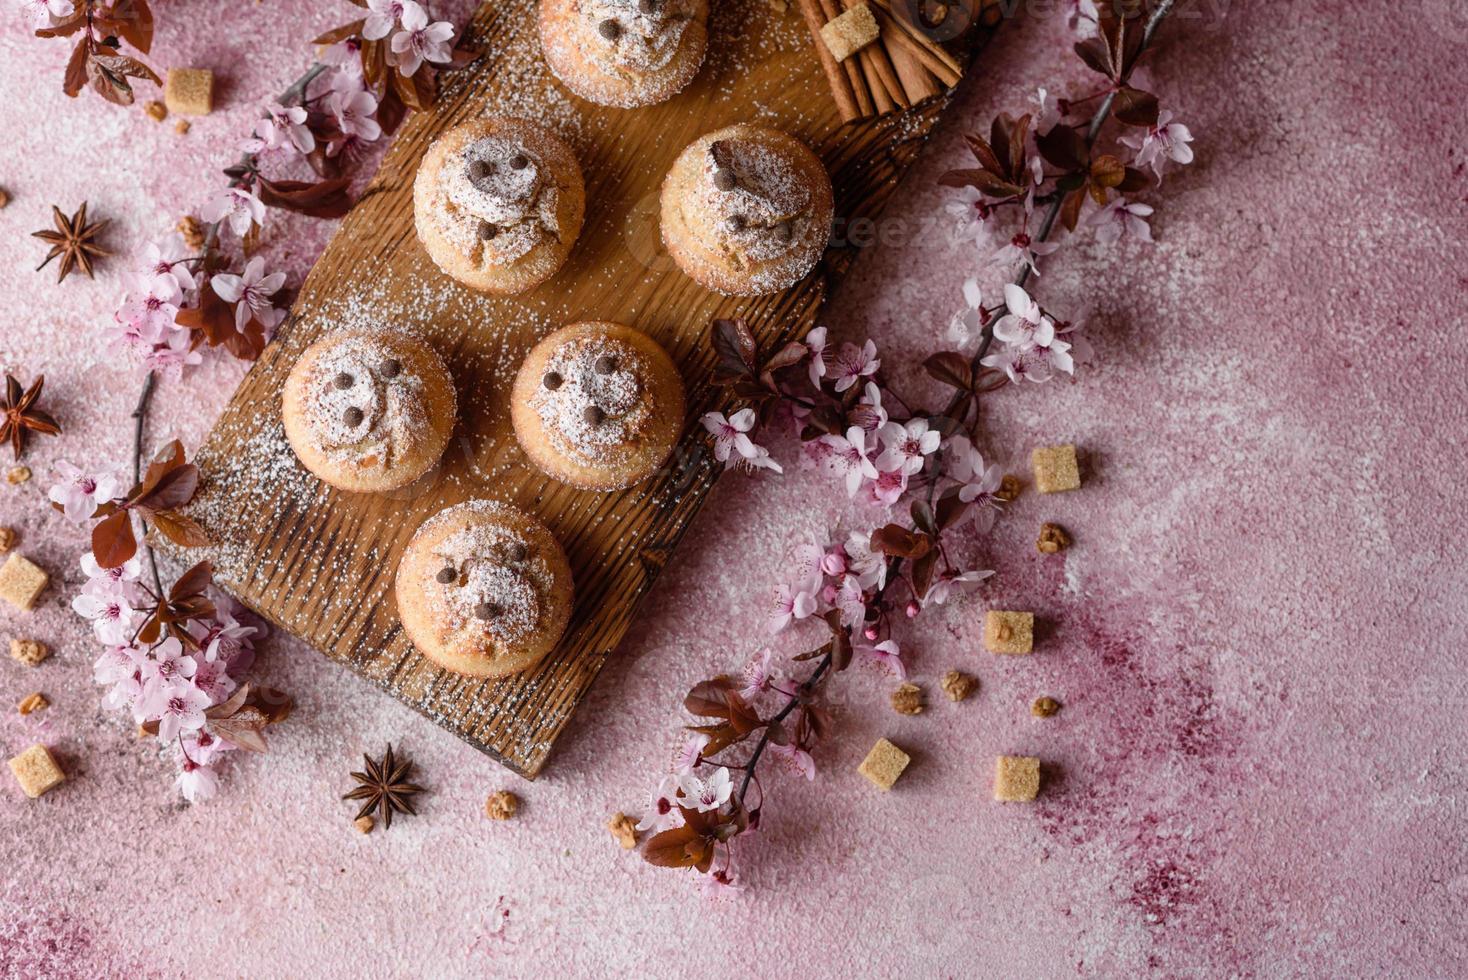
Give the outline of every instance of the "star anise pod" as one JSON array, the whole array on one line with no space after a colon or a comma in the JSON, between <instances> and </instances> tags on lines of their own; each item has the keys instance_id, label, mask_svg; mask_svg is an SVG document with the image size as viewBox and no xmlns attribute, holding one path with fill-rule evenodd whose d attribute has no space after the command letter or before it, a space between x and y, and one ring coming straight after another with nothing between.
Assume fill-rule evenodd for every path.
<instances>
[{"instance_id":1,"label":"star anise pod","mask_svg":"<svg viewBox=\"0 0 1468 980\"><path fill-rule=\"evenodd\" d=\"M57 282L62 282L74 268L80 268L89 278L93 278L93 259L113 254L97 244L95 239L109 224L109 220L87 223L88 204L84 202L75 214L68 218L53 204L54 230L49 229L33 232L33 236L49 242L52 246L45 259L35 270L39 271L59 256L61 260Z\"/></svg>"},{"instance_id":2,"label":"star anise pod","mask_svg":"<svg viewBox=\"0 0 1468 980\"><path fill-rule=\"evenodd\" d=\"M23 390L21 384L12 376L6 374L6 387L4 401L0 405L0 444L9 440L16 460L20 458L27 433L32 431L48 435L59 435L62 429L51 415L37 407L44 383L44 376L38 376L28 389Z\"/></svg>"},{"instance_id":3,"label":"star anise pod","mask_svg":"<svg viewBox=\"0 0 1468 980\"><path fill-rule=\"evenodd\" d=\"M358 820L376 810L385 830L390 828L394 812L417 815L412 803L412 797L424 791L420 786L405 781L414 767L411 761L397 759L390 743L383 758L375 762L364 754L365 771L350 774L360 785L341 798L345 800L360 800L364 801L357 815Z\"/></svg>"}]
</instances>

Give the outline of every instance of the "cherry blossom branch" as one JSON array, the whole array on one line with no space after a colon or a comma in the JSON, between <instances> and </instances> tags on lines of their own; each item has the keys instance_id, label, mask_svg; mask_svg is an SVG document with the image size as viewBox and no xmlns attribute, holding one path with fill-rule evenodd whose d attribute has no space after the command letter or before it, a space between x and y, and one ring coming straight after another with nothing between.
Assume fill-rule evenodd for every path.
<instances>
[{"instance_id":1,"label":"cherry blossom branch","mask_svg":"<svg viewBox=\"0 0 1468 980\"><path fill-rule=\"evenodd\" d=\"M771 739L771 733L775 726L780 725L812 691L832 664L833 655L830 642L823 647L826 651L808 677L803 681L781 709L767 721L764 729L743 768L743 775L735 799L743 807L748 788L754 777L758 763Z\"/></svg>"}]
</instances>

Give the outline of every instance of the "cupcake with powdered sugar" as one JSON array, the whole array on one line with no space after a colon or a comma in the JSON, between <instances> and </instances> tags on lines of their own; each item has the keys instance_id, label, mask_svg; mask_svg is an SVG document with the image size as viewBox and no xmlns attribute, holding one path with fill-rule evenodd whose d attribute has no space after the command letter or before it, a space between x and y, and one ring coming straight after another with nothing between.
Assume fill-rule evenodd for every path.
<instances>
[{"instance_id":1,"label":"cupcake with powdered sugar","mask_svg":"<svg viewBox=\"0 0 1468 980\"><path fill-rule=\"evenodd\" d=\"M661 103L681 91L696 75L707 51L709 3L705 0L542 0L539 10L539 28L543 51L554 74L577 95L601 105L630 108Z\"/></svg>"},{"instance_id":2,"label":"cupcake with powdered sugar","mask_svg":"<svg viewBox=\"0 0 1468 980\"><path fill-rule=\"evenodd\" d=\"M683 426L684 390L676 367L658 343L637 330L616 323L590 322L570 325L544 338L527 356L516 377L511 400L512 421L521 446L535 464L553 478L584 489L609 490L625 488L648 477L666 461Z\"/></svg>"},{"instance_id":3,"label":"cupcake with powdered sugar","mask_svg":"<svg viewBox=\"0 0 1468 980\"><path fill-rule=\"evenodd\" d=\"M752 125L737 125L704 136L682 151L665 180L661 197L662 238L681 270L707 288L727 295L754 296L789 288L808 274L818 262L829 241L833 212L833 196L830 180L822 163L806 146L784 132Z\"/></svg>"},{"instance_id":4,"label":"cupcake with powdered sugar","mask_svg":"<svg viewBox=\"0 0 1468 980\"><path fill-rule=\"evenodd\" d=\"M422 525L404 552L395 580L395 596L403 628L421 654L450 671L476 677L501 677L531 668L556 646L567 625L573 602L572 576L566 556L550 531L535 518L507 504L477 499L443 510Z\"/></svg>"},{"instance_id":5,"label":"cupcake with powdered sugar","mask_svg":"<svg viewBox=\"0 0 1468 980\"><path fill-rule=\"evenodd\" d=\"M526 291L551 277L563 264L580 231L584 217L585 195L582 173L571 149L550 131L535 123L522 119L488 118L455 128L439 139L424 156L414 184L415 225L420 240L436 264L451 276L476 289L501 295Z\"/></svg>"},{"instance_id":6,"label":"cupcake with powdered sugar","mask_svg":"<svg viewBox=\"0 0 1468 980\"><path fill-rule=\"evenodd\" d=\"M365 331L345 331L326 335L303 352L287 378L282 399L282 418L287 439L304 467L329 484L348 491L375 492L399 488L423 476L441 457L455 422L456 396L450 375L437 353L422 341L407 334Z\"/></svg>"}]
</instances>

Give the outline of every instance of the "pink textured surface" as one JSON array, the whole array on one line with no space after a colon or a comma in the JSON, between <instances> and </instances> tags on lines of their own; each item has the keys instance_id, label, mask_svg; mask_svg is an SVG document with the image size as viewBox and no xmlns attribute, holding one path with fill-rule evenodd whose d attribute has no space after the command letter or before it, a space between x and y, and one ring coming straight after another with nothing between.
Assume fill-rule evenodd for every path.
<instances>
[{"instance_id":1,"label":"pink textured surface","mask_svg":"<svg viewBox=\"0 0 1468 980\"><path fill-rule=\"evenodd\" d=\"M609 971L661 975L723 963L761 964L760 974L985 975L1459 975L1468 970L1464 646L1464 348L1468 182L1461 132L1468 26L1444 4L1191 4L1154 66L1157 88L1199 135L1197 166L1169 180L1157 202L1156 247L1070 249L1043 276L1046 297L1088 315L1102 361L1076 385L1006 392L992 399L988 451L1019 471L1031 444L1074 439L1092 460L1081 492L1017 502L979 553L999 574L976 597L924 618L902 638L935 704L920 718L897 717L884 703L890 682L860 670L840 678L839 738L819 751L815 785L775 776L765 828L740 861L750 889L731 903L702 902L690 877L651 869L615 847L602 824L618 808L637 812L674 743L675 705L692 679L736 664L757 639L760 607L786 544L840 517L841 496L812 474L722 484L537 784L527 784L294 641L273 638L258 670L300 702L267 756L232 763L221 799L194 809L178 803L164 765L97 701L88 633L68 609L84 539L41 503L55 461L123 463L135 377L99 351L97 337L119 289L115 260L92 283L31 274L48 205L89 199L120 250L154 237L208 194L252 115L248 101L284 86L310 56L302 41L352 10L241 5L216 18L202 0L163 4L155 65L199 64L223 71L222 109L181 138L143 116L58 94L65 49L8 27L0 37L0 184L14 199L0 214L0 368L47 375L49 402L69 432L31 450L38 480L0 490L0 516L58 583L30 618L0 609L0 633L44 636L59 653L34 671L0 661L5 754L34 737L9 706L36 687L52 698L46 732L72 778L39 802L0 790L0 971L10 975L460 974ZM936 344L973 254L932 237L871 251L827 319L840 334L875 336L889 366L911 364ZM935 175L965 158L960 131L1062 76L1078 86L1057 17L1020 16L1003 32L891 212L914 223L942 208ZM412 755L432 792L418 818L365 838L350 829L346 769L390 738ZM154 433L198 442L242 371L220 360L160 392ZM976 641L987 604L1035 609L1050 629L1032 658L991 658ZM1051 775L1033 807L988 802L993 755L1039 754ZM915 761L894 793L876 795L853 769L881 734L911 750ZM979 675L983 689L962 706L941 701L935 682L952 665ZM1072 529L1077 546L1062 557L1037 556L1032 539L1046 518ZM485 795L505 785L524 795L520 817L502 825L481 816ZM327 230L302 221L288 246L298 275ZM1026 707L1040 693L1065 702L1059 717L1037 722Z\"/></svg>"}]
</instances>

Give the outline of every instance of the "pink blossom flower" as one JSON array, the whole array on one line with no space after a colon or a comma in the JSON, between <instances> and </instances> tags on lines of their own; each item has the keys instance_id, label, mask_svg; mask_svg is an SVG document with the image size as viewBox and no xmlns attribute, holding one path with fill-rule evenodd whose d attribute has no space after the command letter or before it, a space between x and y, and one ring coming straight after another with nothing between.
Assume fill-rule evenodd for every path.
<instances>
[{"instance_id":1,"label":"pink blossom flower","mask_svg":"<svg viewBox=\"0 0 1468 980\"><path fill-rule=\"evenodd\" d=\"M1048 133L1053 127L1062 121L1063 114L1058 101L1050 97L1047 89L1042 86L1037 88L1036 94L1030 99L1036 108L1032 111L1033 121L1029 133L1031 138Z\"/></svg>"},{"instance_id":2,"label":"pink blossom flower","mask_svg":"<svg viewBox=\"0 0 1468 980\"><path fill-rule=\"evenodd\" d=\"M727 802L732 797L733 787L732 781L728 768L720 766L716 768L707 780L693 773L682 774L677 777L678 790L681 797L679 801L684 807L702 812L716 810Z\"/></svg>"},{"instance_id":3,"label":"pink blossom flower","mask_svg":"<svg viewBox=\"0 0 1468 980\"><path fill-rule=\"evenodd\" d=\"M792 744L783 745L771 743L767 750L780 767L793 775L802 776L809 781L815 779L816 771L813 759L809 753Z\"/></svg>"},{"instance_id":4,"label":"pink blossom flower","mask_svg":"<svg viewBox=\"0 0 1468 980\"><path fill-rule=\"evenodd\" d=\"M430 22L423 8L414 3L405 5L400 18L402 30L392 36L390 45L400 72L405 76L412 76L424 62L446 63L452 59L451 42L457 32L450 22Z\"/></svg>"},{"instance_id":5,"label":"pink blossom flower","mask_svg":"<svg viewBox=\"0 0 1468 980\"><path fill-rule=\"evenodd\" d=\"M1042 366L1047 378L1057 371L1068 374L1074 374L1074 362L1071 356L1069 344L1057 338L1045 345L1036 345L1030 353L1037 364Z\"/></svg>"},{"instance_id":6,"label":"pink blossom flower","mask_svg":"<svg viewBox=\"0 0 1468 980\"><path fill-rule=\"evenodd\" d=\"M196 285L193 274L188 269L188 256L181 237L176 234L171 234L157 242L152 242L145 246L140 256L145 292L171 303L178 303L186 292L193 290Z\"/></svg>"},{"instance_id":7,"label":"pink blossom flower","mask_svg":"<svg viewBox=\"0 0 1468 980\"><path fill-rule=\"evenodd\" d=\"M806 336L805 343L809 351L810 361L808 368L809 376L812 387L819 389L827 371L826 357L827 343L827 327L819 326L810 330Z\"/></svg>"},{"instance_id":8,"label":"pink blossom flower","mask_svg":"<svg viewBox=\"0 0 1468 980\"><path fill-rule=\"evenodd\" d=\"M179 743L180 751L201 765L211 765L228 752L233 750L233 745L214 735L205 727L194 732L180 736Z\"/></svg>"},{"instance_id":9,"label":"pink blossom flower","mask_svg":"<svg viewBox=\"0 0 1468 980\"><path fill-rule=\"evenodd\" d=\"M386 37L390 34L409 8L414 8L423 13L420 5L412 0L367 0L368 15L365 19L362 30L363 40L378 40Z\"/></svg>"},{"instance_id":10,"label":"pink blossom flower","mask_svg":"<svg viewBox=\"0 0 1468 980\"><path fill-rule=\"evenodd\" d=\"M374 117L378 104L377 100L370 92L358 90L354 92L334 92L329 98L330 107L343 134L352 135L369 142L378 140L382 134L381 126Z\"/></svg>"},{"instance_id":11,"label":"pink blossom flower","mask_svg":"<svg viewBox=\"0 0 1468 980\"><path fill-rule=\"evenodd\" d=\"M72 0L20 0L19 5L34 27L41 28L48 27L54 23L69 17L76 11Z\"/></svg>"},{"instance_id":12,"label":"pink blossom flower","mask_svg":"<svg viewBox=\"0 0 1468 980\"><path fill-rule=\"evenodd\" d=\"M255 194L253 189L229 188L218 195L201 209L201 218L206 222L224 222L237 236L244 237L249 231L252 224L263 225L266 207Z\"/></svg>"},{"instance_id":13,"label":"pink blossom flower","mask_svg":"<svg viewBox=\"0 0 1468 980\"><path fill-rule=\"evenodd\" d=\"M149 694L160 687L171 688L182 682L195 676L197 664L193 657L185 652L180 641L170 637L144 653L139 664L145 689Z\"/></svg>"},{"instance_id":14,"label":"pink blossom flower","mask_svg":"<svg viewBox=\"0 0 1468 980\"><path fill-rule=\"evenodd\" d=\"M945 200L945 210L954 220L953 240L956 244L971 243L982 246L990 240L990 220L995 211L988 198L974 187L963 186Z\"/></svg>"},{"instance_id":15,"label":"pink blossom flower","mask_svg":"<svg viewBox=\"0 0 1468 980\"><path fill-rule=\"evenodd\" d=\"M664 777L655 790L648 810L636 826L637 831L656 833L678 826L681 821L681 814L677 811L676 800L678 781L676 776L670 774Z\"/></svg>"},{"instance_id":16,"label":"pink blossom flower","mask_svg":"<svg viewBox=\"0 0 1468 980\"><path fill-rule=\"evenodd\" d=\"M818 598L821 583L818 579L800 582L793 584L783 583L774 590L774 610L769 619L769 631L776 634L788 627L792 622L802 620L814 614L818 606Z\"/></svg>"},{"instance_id":17,"label":"pink blossom flower","mask_svg":"<svg viewBox=\"0 0 1468 980\"><path fill-rule=\"evenodd\" d=\"M714 453L716 460L724 462L726 469L742 462L751 468L765 467L781 473L779 465L769 458L768 451L751 440L747 434L755 426L756 414L752 409L745 408L726 418L721 412L709 412L702 417L701 421L706 430L715 437Z\"/></svg>"},{"instance_id":18,"label":"pink blossom flower","mask_svg":"<svg viewBox=\"0 0 1468 980\"><path fill-rule=\"evenodd\" d=\"M1095 0L1066 0L1068 25L1079 39L1084 40L1094 37L1098 34L1099 15Z\"/></svg>"},{"instance_id":19,"label":"pink blossom flower","mask_svg":"<svg viewBox=\"0 0 1468 980\"><path fill-rule=\"evenodd\" d=\"M91 519L100 504L111 500L117 495L119 488L117 479L109 474L88 474L68 462L62 461L56 465L60 481L48 489L48 499L61 506L65 517L72 522L80 524Z\"/></svg>"},{"instance_id":20,"label":"pink blossom flower","mask_svg":"<svg viewBox=\"0 0 1468 980\"><path fill-rule=\"evenodd\" d=\"M101 655L93 664L94 680L100 684L114 684L139 674L141 652L134 646L127 644L111 644L106 647Z\"/></svg>"},{"instance_id":21,"label":"pink blossom flower","mask_svg":"<svg viewBox=\"0 0 1468 980\"><path fill-rule=\"evenodd\" d=\"M172 380L178 380L185 366L195 366L203 362L202 354L194 347L192 332L181 328L170 328L159 341L136 351L143 370L152 371Z\"/></svg>"},{"instance_id":22,"label":"pink blossom flower","mask_svg":"<svg viewBox=\"0 0 1468 980\"><path fill-rule=\"evenodd\" d=\"M361 38L353 37L326 47L319 56L320 62L337 67L330 81L334 88L340 76L350 76L360 80L362 76L361 52L362 46ZM387 29L391 31L391 24Z\"/></svg>"},{"instance_id":23,"label":"pink blossom flower","mask_svg":"<svg viewBox=\"0 0 1468 980\"><path fill-rule=\"evenodd\" d=\"M1140 137L1122 136L1120 141L1136 151L1134 162L1139 167L1151 167L1159 182L1169 161L1185 166L1193 161L1194 153L1189 143L1194 139L1188 127L1179 123L1172 123L1173 113L1163 109L1158 115L1157 123Z\"/></svg>"},{"instance_id":24,"label":"pink blossom flower","mask_svg":"<svg viewBox=\"0 0 1468 980\"><path fill-rule=\"evenodd\" d=\"M981 365L1005 372L1012 383L1018 383L1023 380L1041 383L1049 380L1051 376L1045 362L1035 355L1034 350L1027 351L1016 347L1007 345L981 359Z\"/></svg>"},{"instance_id":25,"label":"pink blossom flower","mask_svg":"<svg viewBox=\"0 0 1468 980\"><path fill-rule=\"evenodd\" d=\"M885 585L887 567L885 555L870 549L870 535L854 531L849 533L847 540L843 547L849 562L849 570L863 589L880 589Z\"/></svg>"},{"instance_id":26,"label":"pink blossom flower","mask_svg":"<svg viewBox=\"0 0 1468 980\"><path fill-rule=\"evenodd\" d=\"M942 604L956 592L963 591L994 574L989 570L976 570L959 573L948 570L939 574L931 583L923 601L936 604Z\"/></svg>"},{"instance_id":27,"label":"pink blossom flower","mask_svg":"<svg viewBox=\"0 0 1468 980\"><path fill-rule=\"evenodd\" d=\"M937 430L930 429L928 420L924 418L913 418L904 423L888 422L880 432L886 448L876 464L879 471L899 470L908 476L915 475L922 470L927 456L939 448L942 438Z\"/></svg>"},{"instance_id":28,"label":"pink blossom flower","mask_svg":"<svg viewBox=\"0 0 1468 980\"><path fill-rule=\"evenodd\" d=\"M205 660L211 662L220 660L227 664L232 663L246 647L250 646L250 640L258 631L256 627L240 624L231 613L217 606L215 617L210 621L192 624L190 629L204 655Z\"/></svg>"},{"instance_id":29,"label":"pink blossom flower","mask_svg":"<svg viewBox=\"0 0 1468 980\"><path fill-rule=\"evenodd\" d=\"M196 670L192 679L194 684L207 695L213 705L228 698L237 689L238 684L229 674L225 661L212 661L196 662Z\"/></svg>"},{"instance_id":30,"label":"pink blossom flower","mask_svg":"<svg viewBox=\"0 0 1468 980\"><path fill-rule=\"evenodd\" d=\"M1008 313L995 322L993 330L995 338L1023 351L1037 344L1049 344L1054 336L1054 324L1048 317L1044 316L1038 303L1021 287L1011 283L1003 287Z\"/></svg>"},{"instance_id":31,"label":"pink blossom flower","mask_svg":"<svg viewBox=\"0 0 1468 980\"><path fill-rule=\"evenodd\" d=\"M1014 234L1008 243L992 254L990 262L1000 266L1022 268L1027 267L1036 275L1040 275L1035 259L1051 254L1059 248L1059 243L1038 241L1031 238L1027 229L1022 228Z\"/></svg>"},{"instance_id":32,"label":"pink blossom flower","mask_svg":"<svg viewBox=\"0 0 1468 980\"><path fill-rule=\"evenodd\" d=\"M674 756L671 770L676 774L685 774L692 771L702 762L702 753L709 743L710 738L707 734L697 733L689 738Z\"/></svg>"},{"instance_id":33,"label":"pink blossom flower","mask_svg":"<svg viewBox=\"0 0 1468 980\"><path fill-rule=\"evenodd\" d=\"M748 660L743 669L743 686L738 693L745 701L751 701L761 694L771 689L774 681L778 680L781 675L779 669L773 665L773 651L765 647Z\"/></svg>"},{"instance_id":34,"label":"pink blossom flower","mask_svg":"<svg viewBox=\"0 0 1468 980\"><path fill-rule=\"evenodd\" d=\"M951 317L948 332L949 338L959 345L966 345L977 341L982 335L987 316L984 306L983 295L977 280L971 277L964 281L962 289L965 306Z\"/></svg>"},{"instance_id":35,"label":"pink blossom flower","mask_svg":"<svg viewBox=\"0 0 1468 980\"><path fill-rule=\"evenodd\" d=\"M863 399L853 406L848 413L848 420L861 428L864 432L873 433L887 423L889 416L882 403L881 389L873 382L868 381L865 385Z\"/></svg>"},{"instance_id":36,"label":"pink blossom flower","mask_svg":"<svg viewBox=\"0 0 1468 980\"><path fill-rule=\"evenodd\" d=\"M264 106L264 116L255 123L253 137L242 142L242 149L248 153L257 154L265 151L292 147L301 154L308 154L316 147L315 137L307 123L308 112L302 106L285 106L273 101Z\"/></svg>"},{"instance_id":37,"label":"pink blossom flower","mask_svg":"<svg viewBox=\"0 0 1468 980\"><path fill-rule=\"evenodd\" d=\"M704 876L702 887L705 898L712 900L731 898L743 889L738 885L734 875L726 869L720 869Z\"/></svg>"},{"instance_id":38,"label":"pink blossom flower","mask_svg":"<svg viewBox=\"0 0 1468 980\"><path fill-rule=\"evenodd\" d=\"M142 571L141 558L137 555L115 568L103 568L96 560L92 552L88 550L80 558L81 567L88 580L82 591L88 594L101 597L121 593L127 595L128 584L138 580Z\"/></svg>"},{"instance_id":39,"label":"pink blossom flower","mask_svg":"<svg viewBox=\"0 0 1468 980\"><path fill-rule=\"evenodd\" d=\"M212 277L211 283L216 294L226 302L235 304L235 317L237 326L242 332L253 318L269 329L277 325L286 313L272 306L270 299L285 283L285 273L264 274L264 259L257 256L247 263L243 275L217 274Z\"/></svg>"},{"instance_id":40,"label":"pink blossom flower","mask_svg":"<svg viewBox=\"0 0 1468 980\"><path fill-rule=\"evenodd\" d=\"M819 565L822 574L832 576L843 576L848 568L848 559L843 549L838 545L823 553Z\"/></svg>"},{"instance_id":41,"label":"pink blossom flower","mask_svg":"<svg viewBox=\"0 0 1468 980\"><path fill-rule=\"evenodd\" d=\"M1128 202L1122 198L1116 198L1088 218L1088 224L1097 228L1096 239L1105 244L1114 243L1124 238L1131 238L1147 242L1152 242L1150 227L1144 219L1155 211L1151 206L1142 203Z\"/></svg>"},{"instance_id":42,"label":"pink blossom flower","mask_svg":"<svg viewBox=\"0 0 1468 980\"><path fill-rule=\"evenodd\" d=\"M93 595L84 593L75 597L71 604L74 611L84 618L91 621L97 638L104 644L124 644L131 641L133 631L137 624L135 612L124 595L115 593L107 595Z\"/></svg>"},{"instance_id":43,"label":"pink blossom flower","mask_svg":"<svg viewBox=\"0 0 1468 980\"><path fill-rule=\"evenodd\" d=\"M908 488L909 476L904 470L880 471L876 479L867 484L868 502L878 506L889 508L897 503Z\"/></svg>"},{"instance_id":44,"label":"pink blossom flower","mask_svg":"<svg viewBox=\"0 0 1468 980\"><path fill-rule=\"evenodd\" d=\"M861 348L849 343L843 344L834 366L835 390L839 393L850 388L860 380L875 374L880 365L880 361L876 356L876 348L873 341L867 340Z\"/></svg>"},{"instance_id":45,"label":"pink blossom flower","mask_svg":"<svg viewBox=\"0 0 1468 980\"><path fill-rule=\"evenodd\" d=\"M959 484L959 499L966 503L976 503L980 506L973 509L982 531L990 528L998 508L998 499L995 495L1003 481L999 465L986 466L981 453L964 436L956 436L949 444L950 457L948 472Z\"/></svg>"},{"instance_id":46,"label":"pink blossom flower","mask_svg":"<svg viewBox=\"0 0 1468 980\"><path fill-rule=\"evenodd\" d=\"M192 732L204 726L206 720L204 712L211 704L209 697L191 682L185 680L169 684L161 684L146 691L142 700L143 711L151 718L157 718L159 726L158 737L165 742L171 742L182 732Z\"/></svg>"},{"instance_id":47,"label":"pink blossom flower","mask_svg":"<svg viewBox=\"0 0 1468 980\"><path fill-rule=\"evenodd\" d=\"M889 639L876 644L859 644L854 648L872 663L894 675L901 680L906 680L906 669L900 657L900 649L896 641Z\"/></svg>"},{"instance_id":48,"label":"pink blossom flower","mask_svg":"<svg viewBox=\"0 0 1468 980\"><path fill-rule=\"evenodd\" d=\"M826 458L827 467L844 478L848 495L854 497L865 480L875 480L879 473L869 454L866 433L859 427L851 426L844 437L827 434L815 441L827 447L830 451ZM877 443L873 440L872 449Z\"/></svg>"},{"instance_id":49,"label":"pink blossom flower","mask_svg":"<svg viewBox=\"0 0 1468 980\"><path fill-rule=\"evenodd\" d=\"M182 795L191 803L203 802L215 797L218 787L218 776L213 768L185 757L180 760L176 784Z\"/></svg>"},{"instance_id":50,"label":"pink blossom flower","mask_svg":"<svg viewBox=\"0 0 1468 980\"><path fill-rule=\"evenodd\" d=\"M828 602L839 611L843 623L849 626L861 623L865 618L866 609L864 594L861 584L854 575L844 575L837 584L828 588Z\"/></svg>"}]
</instances>

